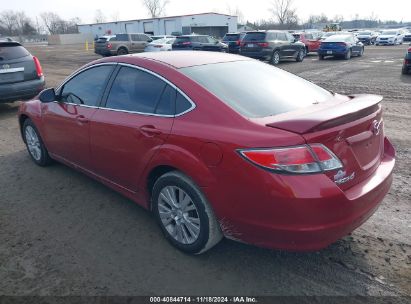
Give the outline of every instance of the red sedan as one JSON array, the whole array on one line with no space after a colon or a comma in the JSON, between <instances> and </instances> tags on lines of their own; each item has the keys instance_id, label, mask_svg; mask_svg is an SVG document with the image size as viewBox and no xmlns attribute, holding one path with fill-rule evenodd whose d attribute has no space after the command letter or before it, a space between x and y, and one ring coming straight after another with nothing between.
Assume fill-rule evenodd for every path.
<instances>
[{"instance_id":1,"label":"red sedan","mask_svg":"<svg viewBox=\"0 0 411 304\"><path fill-rule=\"evenodd\" d=\"M306 50L308 55L309 52L317 52L318 48L319 49L321 42L319 38L318 39L316 38L315 37L313 33L294 33L293 36L300 41L306 45Z\"/></svg>"},{"instance_id":2,"label":"red sedan","mask_svg":"<svg viewBox=\"0 0 411 304\"><path fill-rule=\"evenodd\" d=\"M381 101L383 97L371 95L344 96L330 92L296 76L262 62L235 55L188 51L149 53L107 58L92 62L75 72L56 89L47 89L34 99L21 104L18 115L23 139L34 162L42 167L55 160L81 171L121 193L154 213L168 241L183 251L196 254L206 251L225 237L265 247L293 250L319 250L354 230L372 215L390 188L395 158L393 146L384 135Z\"/></svg>"}]
</instances>

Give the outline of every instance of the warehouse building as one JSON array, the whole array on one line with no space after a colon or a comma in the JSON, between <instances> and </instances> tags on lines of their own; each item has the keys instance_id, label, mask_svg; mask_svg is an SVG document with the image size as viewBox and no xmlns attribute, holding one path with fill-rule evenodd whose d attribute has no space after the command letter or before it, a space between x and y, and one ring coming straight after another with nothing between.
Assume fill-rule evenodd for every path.
<instances>
[{"instance_id":1,"label":"warehouse building","mask_svg":"<svg viewBox=\"0 0 411 304\"><path fill-rule=\"evenodd\" d=\"M92 24L86 24L78 25L79 32L85 34L91 34L94 36L99 36L107 34L126 33L145 33L151 35L168 35L189 34L193 33L210 35L216 37L222 37L228 32L237 32L237 17L218 13L202 13L200 14L166 17L147 19L123 21L112 22Z\"/></svg>"}]
</instances>

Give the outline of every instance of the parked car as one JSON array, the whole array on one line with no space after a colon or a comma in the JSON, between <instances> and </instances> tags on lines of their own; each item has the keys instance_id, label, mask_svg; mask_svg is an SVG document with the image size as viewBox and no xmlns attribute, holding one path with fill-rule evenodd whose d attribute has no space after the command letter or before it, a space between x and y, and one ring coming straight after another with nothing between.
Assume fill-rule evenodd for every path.
<instances>
[{"instance_id":1,"label":"parked car","mask_svg":"<svg viewBox=\"0 0 411 304\"><path fill-rule=\"evenodd\" d=\"M302 42L306 47L306 53L313 52L317 52L318 49L321 43L320 38L315 38L313 34L311 33L305 33L301 32L303 33L297 33L291 34L295 37L294 38Z\"/></svg>"},{"instance_id":2,"label":"parked car","mask_svg":"<svg viewBox=\"0 0 411 304\"><path fill-rule=\"evenodd\" d=\"M218 243L223 236L264 247L294 250L318 250L353 231L372 215L390 188L395 160L394 148L384 134L381 102L382 96L366 95L344 96L330 92L290 73L258 61L234 55L187 51L150 53L102 59L89 63L70 76L56 89L48 89L31 101L20 105L18 116L22 136L34 164L45 166L54 159L89 175L153 212L167 239L179 249L189 253L202 253Z\"/></svg>"},{"instance_id":3,"label":"parked car","mask_svg":"<svg viewBox=\"0 0 411 304\"><path fill-rule=\"evenodd\" d=\"M289 59L293 59L301 63L306 55L306 49L304 44L294 38L291 34L286 31L255 31L247 33L241 42L240 55L263 60L267 60L276 65L282 60Z\"/></svg>"},{"instance_id":4,"label":"parked car","mask_svg":"<svg viewBox=\"0 0 411 304\"><path fill-rule=\"evenodd\" d=\"M405 32L404 35L403 41L406 42L407 42L411 41L411 31L407 31L409 32Z\"/></svg>"},{"instance_id":5,"label":"parked car","mask_svg":"<svg viewBox=\"0 0 411 304\"><path fill-rule=\"evenodd\" d=\"M6 39L4 41L0 41L0 103L11 102L28 99L32 98L44 89L45 84L45 80L40 62L37 58L29 53L20 43Z\"/></svg>"},{"instance_id":6,"label":"parked car","mask_svg":"<svg viewBox=\"0 0 411 304\"><path fill-rule=\"evenodd\" d=\"M167 35L157 35L153 36L150 36L150 37L153 41L166 38L174 38L177 36Z\"/></svg>"},{"instance_id":7,"label":"parked car","mask_svg":"<svg viewBox=\"0 0 411 304\"><path fill-rule=\"evenodd\" d=\"M364 46L362 42L361 42L355 37L351 34L344 34L340 35L334 35L327 38L323 40L318 51L319 59L322 60L327 56L331 56L335 57L340 56L344 57L344 59L348 60L353 56L357 56L359 57L363 55L364 51Z\"/></svg>"},{"instance_id":8,"label":"parked car","mask_svg":"<svg viewBox=\"0 0 411 304\"><path fill-rule=\"evenodd\" d=\"M390 45L403 44L404 35L402 30L385 30L378 36L376 40L375 45Z\"/></svg>"},{"instance_id":9,"label":"parked car","mask_svg":"<svg viewBox=\"0 0 411 304\"><path fill-rule=\"evenodd\" d=\"M99 37L95 43L95 53L103 56L118 55L123 55L131 53L136 53L143 52L146 45L153 41L148 35L141 33L136 33L134 34L119 34Z\"/></svg>"},{"instance_id":10,"label":"parked car","mask_svg":"<svg viewBox=\"0 0 411 304\"><path fill-rule=\"evenodd\" d=\"M209 51L224 52L228 52L228 45L219 41L216 39L207 35L181 35L183 36L178 36L172 45L172 50L194 50Z\"/></svg>"},{"instance_id":11,"label":"parked car","mask_svg":"<svg viewBox=\"0 0 411 304\"><path fill-rule=\"evenodd\" d=\"M402 74L408 74L410 72L411 68L411 45L410 45L405 56L402 69Z\"/></svg>"},{"instance_id":12,"label":"parked car","mask_svg":"<svg viewBox=\"0 0 411 304\"><path fill-rule=\"evenodd\" d=\"M357 37L363 44L368 45L374 44L376 40L378 35L375 32L371 31L359 31Z\"/></svg>"},{"instance_id":13,"label":"parked car","mask_svg":"<svg viewBox=\"0 0 411 304\"><path fill-rule=\"evenodd\" d=\"M146 46L144 51L147 52L166 51L171 51L172 49L172 45L175 40L175 38L163 38L161 39L155 40Z\"/></svg>"},{"instance_id":14,"label":"parked car","mask_svg":"<svg viewBox=\"0 0 411 304\"><path fill-rule=\"evenodd\" d=\"M242 32L240 33L227 33L223 38L223 43L227 44L228 46L229 53L239 53L241 42L241 41L244 37L246 34L246 32Z\"/></svg>"}]
</instances>

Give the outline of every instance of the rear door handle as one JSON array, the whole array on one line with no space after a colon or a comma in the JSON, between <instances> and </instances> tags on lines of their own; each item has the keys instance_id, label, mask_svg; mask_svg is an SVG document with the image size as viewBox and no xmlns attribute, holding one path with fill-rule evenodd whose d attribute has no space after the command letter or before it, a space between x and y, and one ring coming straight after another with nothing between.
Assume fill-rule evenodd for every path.
<instances>
[{"instance_id":1,"label":"rear door handle","mask_svg":"<svg viewBox=\"0 0 411 304\"><path fill-rule=\"evenodd\" d=\"M152 136L158 135L162 134L162 131L158 129L151 125L147 125L140 127L141 132L147 135Z\"/></svg>"},{"instance_id":2,"label":"rear door handle","mask_svg":"<svg viewBox=\"0 0 411 304\"><path fill-rule=\"evenodd\" d=\"M89 121L89 119L82 115L80 115L76 117L77 121L81 122L82 123L88 123Z\"/></svg>"}]
</instances>

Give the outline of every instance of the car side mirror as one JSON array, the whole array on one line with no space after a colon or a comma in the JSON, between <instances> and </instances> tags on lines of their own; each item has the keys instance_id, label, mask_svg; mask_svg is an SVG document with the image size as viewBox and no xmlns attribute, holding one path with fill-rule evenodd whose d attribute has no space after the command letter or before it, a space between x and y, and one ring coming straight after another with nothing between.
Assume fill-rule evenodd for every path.
<instances>
[{"instance_id":1,"label":"car side mirror","mask_svg":"<svg viewBox=\"0 0 411 304\"><path fill-rule=\"evenodd\" d=\"M147 40L148 43L150 43L154 41L154 40L150 38L150 39Z\"/></svg>"},{"instance_id":2,"label":"car side mirror","mask_svg":"<svg viewBox=\"0 0 411 304\"><path fill-rule=\"evenodd\" d=\"M39 100L43 103L48 103L56 101L57 97L56 96L55 89L53 88L49 88L42 91L39 96Z\"/></svg>"}]
</instances>

